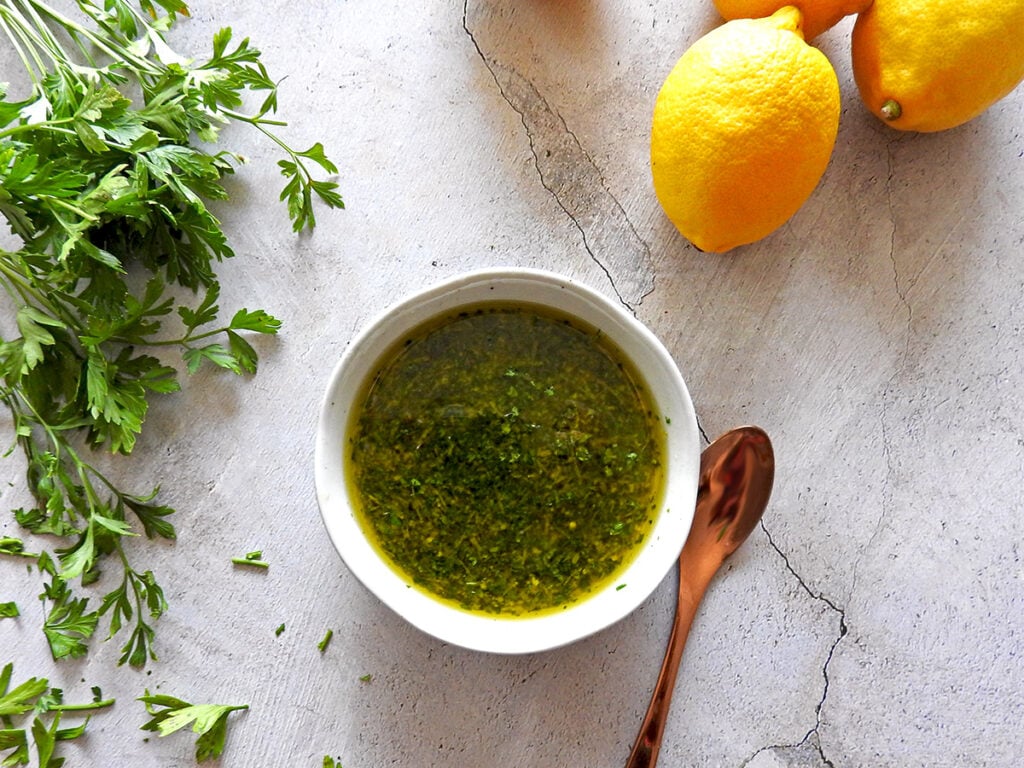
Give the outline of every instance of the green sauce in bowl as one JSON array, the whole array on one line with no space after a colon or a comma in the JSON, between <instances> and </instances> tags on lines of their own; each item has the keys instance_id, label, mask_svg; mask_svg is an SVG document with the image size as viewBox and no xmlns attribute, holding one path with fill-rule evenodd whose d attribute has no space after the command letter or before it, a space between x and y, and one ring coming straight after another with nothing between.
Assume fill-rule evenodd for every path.
<instances>
[{"instance_id":1,"label":"green sauce in bowl","mask_svg":"<svg viewBox=\"0 0 1024 768\"><path fill-rule=\"evenodd\" d=\"M497 303L469 307L416 328L387 354L357 400L347 439L345 470L356 514L370 541L396 571L426 593L471 612L505 616L532 616L565 608L607 585L630 564L653 527L664 491L664 429L641 378L625 357L604 335L547 309Z\"/></svg>"}]
</instances>

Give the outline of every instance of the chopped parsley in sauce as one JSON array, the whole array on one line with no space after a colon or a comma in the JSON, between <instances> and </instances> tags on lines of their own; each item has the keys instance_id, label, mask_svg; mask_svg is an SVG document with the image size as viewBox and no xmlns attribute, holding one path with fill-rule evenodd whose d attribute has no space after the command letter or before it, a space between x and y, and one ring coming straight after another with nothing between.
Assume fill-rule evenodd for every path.
<instances>
[{"instance_id":1,"label":"chopped parsley in sauce","mask_svg":"<svg viewBox=\"0 0 1024 768\"><path fill-rule=\"evenodd\" d=\"M422 590L471 612L525 616L556 610L580 600L618 576L631 561L653 525L663 488L664 431L638 375L602 334L540 309L483 304L418 329L387 356L365 391L350 429L347 471L361 525L396 570Z\"/></svg>"}]
</instances>

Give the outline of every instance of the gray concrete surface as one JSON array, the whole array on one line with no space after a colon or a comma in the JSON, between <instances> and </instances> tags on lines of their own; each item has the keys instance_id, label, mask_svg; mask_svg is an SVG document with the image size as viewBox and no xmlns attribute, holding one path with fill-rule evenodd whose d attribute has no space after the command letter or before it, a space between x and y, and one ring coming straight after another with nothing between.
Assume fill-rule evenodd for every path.
<instances>
[{"instance_id":1,"label":"gray concrete surface","mask_svg":"<svg viewBox=\"0 0 1024 768\"><path fill-rule=\"evenodd\" d=\"M118 641L99 642L85 659L53 665L40 632L39 580L19 563L0 561L0 600L17 598L24 615L0 622L0 661L14 660L17 676L47 676L81 699L96 684L119 702L91 721L87 738L66 749L71 766L176 766L193 764L190 735L144 740L143 688L207 702L248 703L252 709L234 717L222 766L319 766L327 753L349 768L577 768L623 766L653 684L669 629L675 590L671 576L635 614L594 637L558 651L510 659L464 651L420 634L379 604L345 569L327 540L313 496L312 449L318 401L330 369L356 331L382 307L429 282L481 265L528 265L569 273L629 306L669 347L688 382L706 438L750 421L773 436L779 463L775 493L763 524L712 585L686 650L660 765L801 768L1016 766L1024 747L1024 570L1021 565L1024 459L1024 88L961 128L930 136L895 133L863 111L849 70L849 20L815 41L839 71L844 107L833 161L813 197L788 224L767 239L724 256L696 252L667 223L652 193L647 160L650 112L661 81L685 47L718 22L710 3L513 0L408 3L353 0L193 0L193 16L173 34L182 49L204 45L222 25L252 39L281 83L281 110L296 146L322 139L338 165L347 210L321 213L314 235L295 237L278 202L274 147L249 133L230 133L251 160L233 183L233 202L218 208L239 258L223 265L224 307L263 306L286 322L280 338L260 341L262 370L251 382L202 373L180 394L156 403L136 458L122 470L140 488L158 479L176 513L179 540L171 547L139 541L135 548L164 583L171 609L158 623L159 660L143 672L116 666ZM17 458L5 459L0 535L19 535L6 510L23 502ZM228 558L258 548L272 564L266 573L232 567ZM323 655L316 646L329 627L335 636Z\"/></svg>"}]
</instances>

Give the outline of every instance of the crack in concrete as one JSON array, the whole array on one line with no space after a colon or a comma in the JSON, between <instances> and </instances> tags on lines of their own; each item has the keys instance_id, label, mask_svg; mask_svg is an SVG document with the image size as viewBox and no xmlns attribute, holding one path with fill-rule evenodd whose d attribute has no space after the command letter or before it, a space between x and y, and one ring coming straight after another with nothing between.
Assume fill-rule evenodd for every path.
<instances>
[{"instance_id":1,"label":"crack in concrete","mask_svg":"<svg viewBox=\"0 0 1024 768\"><path fill-rule=\"evenodd\" d=\"M893 183L896 176L894 169L895 162L893 148L897 138L887 142L887 177L885 186L890 227L889 259L892 266L895 293L906 314L905 336L902 351L892 373L886 381L880 397L881 411L879 417L881 435L880 448L885 467L880 494L882 508L871 534L859 553L852 570L850 593L855 591L858 583L861 563L865 553L871 549L875 541L884 529L887 517L885 512L891 504L892 492L892 480L896 473L889 427L889 416L893 395L897 388L896 383L908 364L913 330L913 308L900 274L896 243L898 230L893 190Z\"/></svg>"},{"instance_id":2,"label":"crack in concrete","mask_svg":"<svg viewBox=\"0 0 1024 768\"><path fill-rule=\"evenodd\" d=\"M898 261L896 257L896 243L897 231L893 189L893 183L895 175L893 170L894 162L892 147L892 140L887 145L887 177L885 187L890 226L889 258L892 266L895 291L901 304L906 309L908 328L913 318L912 307L908 300L906 290L902 285Z\"/></svg>"},{"instance_id":3,"label":"crack in concrete","mask_svg":"<svg viewBox=\"0 0 1024 768\"><path fill-rule=\"evenodd\" d=\"M772 759L771 768L778 768L782 766L786 768L821 768L825 765L829 768L835 768L833 764L822 755L820 742L816 734L797 744L784 744L767 746L759 750L741 764L740 768L755 768L755 764L760 756L769 754ZM756 768L768 768L768 766L762 766L758 762Z\"/></svg>"},{"instance_id":4,"label":"crack in concrete","mask_svg":"<svg viewBox=\"0 0 1024 768\"><path fill-rule=\"evenodd\" d=\"M910 348L913 331L913 307L908 297L908 288L904 287L900 274L896 243L897 235L897 221L893 190L893 182L895 177L893 148L896 138L887 143L887 173L886 188L887 208L889 212L890 228L889 258L892 265L895 291L901 305L906 311L906 331L902 356L896 368L892 377L888 380L885 391L886 397L892 390L893 381L906 366L910 356Z\"/></svg>"},{"instance_id":5,"label":"crack in concrete","mask_svg":"<svg viewBox=\"0 0 1024 768\"><path fill-rule=\"evenodd\" d=\"M885 466L881 492L882 509L875 523L875 527L854 563L849 594L853 595L857 586L861 562L865 553L870 551L875 541L884 529L887 517L885 511L891 504L892 480L896 473L889 424L889 412L898 379L906 369L910 356L914 316L912 303L909 298L909 290L901 273L897 245L898 230L893 186L895 177L894 139L887 145L887 176L885 186L890 228L888 257L892 268L893 285L899 306L905 311L906 331L902 351L891 375L885 383L881 397L881 412L879 417L881 433L881 451ZM825 754L820 742L821 714L829 693L830 682L829 669L838 645L848 632L845 609L820 593L815 593L795 570L784 552L779 548L762 522L762 527L771 545L782 558L786 567L809 596L824 603L839 616L839 633L830 647L822 668L824 683L821 697L815 709L815 725L798 744L771 745L761 748L742 764L750 766L757 756L768 752L783 759L788 767L805 766L811 768L812 764L834 768L834 764Z\"/></svg>"},{"instance_id":6,"label":"crack in concrete","mask_svg":"<svg viewBox=\"0 0 1024 768\"><path fill-rule=\"evenodd\" d=\"M697 416L696 419L697 428L700 435L704 442L705 446L709 445L712 442L701 423L699 416Z\"/></svg>"},{"instance_id":7,"label":"crack in concrete","mask_svg":"<svg viewBox=\"0 0 1024 768\"><path fill-rule=\"evenodd\" d=\"M838 645L848 633L845 609L840 606L820 592L815 592L795 569L786 554L774 540L770 532L762 519L760 526L767 538L770 545L782 559L786 568L809 597L824 604L839 616L838 635L830 646L822 667L823 686L821 696L815 708L815 724L800 741L794 744L775 744L760 748L742 763L741 768L751 765L755 758L764 753L770 753L784 759L789 766L811 766L811 758L820 766L835 768L833 763L825 754L820 742L820 729L822 721L822 711L828 696L831 682L829 675L829 669Z\"/></svg>"},{"instance_id":8,"label":"crack in concrete","mask_svg":"<svg viewBox=\"0 0 1024 768\"><path fill-rule=\"evenodd\" d=\"M498 88L500 94L522 123L541 185L549 193L580 235L583 247L591 260L602 270L618 300L632 313L654 289L653 265L649 248L639 235L618 199L610 192L599 169L561 115L554 110L533 84L512 67L503 65L485 53L469 24L469 3L465 0L462 19L463 28Z\"/></svg>"}]
</instances>

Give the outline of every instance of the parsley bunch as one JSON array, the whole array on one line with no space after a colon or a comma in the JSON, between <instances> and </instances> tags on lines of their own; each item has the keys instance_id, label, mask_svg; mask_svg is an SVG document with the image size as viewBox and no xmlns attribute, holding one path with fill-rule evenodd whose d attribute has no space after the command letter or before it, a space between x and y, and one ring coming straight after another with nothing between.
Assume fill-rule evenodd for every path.
<instances>
[{"instance_id":1,"label":"parsley bunch","mask_svg":"<svg viewBox=\"0 0 1024 768\"><path fill-rule=\"evenodd\" d=\"M312 171L338 172L319 143L301 152L293 149L276 134L277 88L248 39L236 43L229 28L215 33L208 58L192 59L175 52L165 34L188 9L182 0L76 0L83 18L71 18L40 0L0 0L0 27L24 64L32 87L28 98L11 101L0 84L0 210L20 248L0 247L0 285L6 294L10 322L0 329L0 399L10 412L15 439L7 453L21 448L27 462L27 480L36 505L14 511L17 522L31 533L57 537L52 552L26 553L21 541L8 536L0 554L35 557L46 582L42 596L49 610L44 629L54 658L82 656L101 618L106 618L110 636L131 625L119 662L139 666L154 658L152 623L168 607L154 574L131 560L124 540L139 534L173 540L172 509L156 500L159 488L136 494L119 488L93 459L96 450L130 455L144 424L151 396L176 392L182 383L166 352L177 350L189 374L207 363L239 374L256 372L258 357L247 335L277 333L281 323L263 310L242 309L222 320L215 264L235 254L208 202L228 198L222 182L242 160L236 153L214 148L223 126L244 123L268 137L284 154L278 164L285 181L281 196L296 231L315 227L314 201L343 208L335 183L315 178ZM97 580L102 564L118 568L115 586L95 606L74 591ZM247 111L250 98L260 105Z\"/></svg>"}]
</instances>

